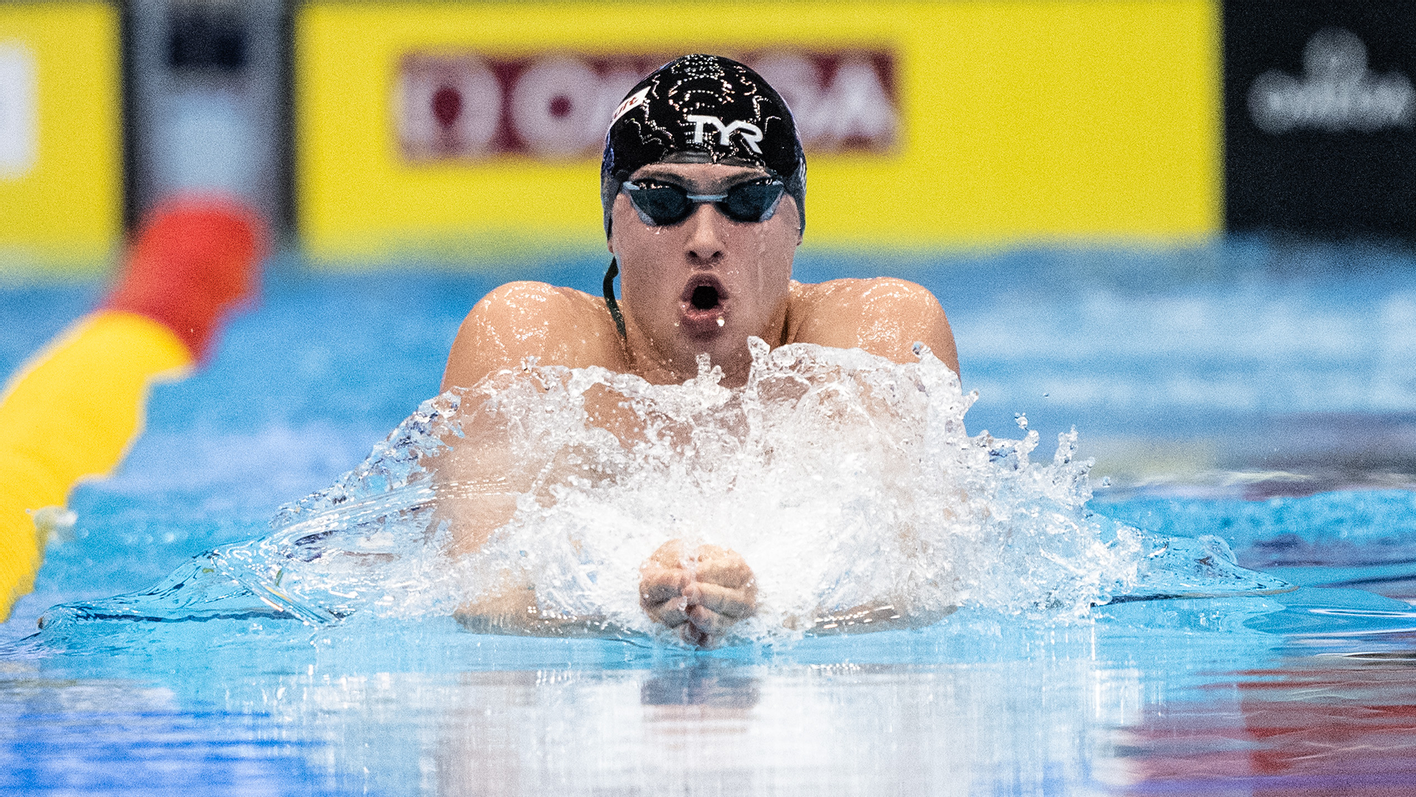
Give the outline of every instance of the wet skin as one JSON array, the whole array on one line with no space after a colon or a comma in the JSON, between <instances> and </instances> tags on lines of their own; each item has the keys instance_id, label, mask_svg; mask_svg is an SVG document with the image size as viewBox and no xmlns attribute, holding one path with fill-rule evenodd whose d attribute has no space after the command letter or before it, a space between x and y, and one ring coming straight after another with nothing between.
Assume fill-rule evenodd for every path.
<instances>
[{"instance_id":1,"label":"wet skin","mask_svg":"<svg viewBox=\"0 0 1416 797\"><path fill-rule=\"evenodd\" d=\"M622 340L602 298L575 290L532 282L512 282L487 294L464 320L449 357L442 388L470 387L492 373L517 368L530 356L542 365L595 366L637 375L654 384L679 384L697 375L697 356L705 352L724 372L724 385L744 384L751 363L746 340L755 335L774 347L796 342L860 349L901 363L917 361L912 345L921 341L957 374L957 354L946 316L932 293L917 285L898 279L846 279L808 285L791 280L793 256L800 241L800 217L793 198L783 195L771 217L761 222L737 222L709 204L697 205L687 219L672 225L649 224L622 191L613 203L608 247L619 263L626 336ZM756 590L748 564L734 551L672 539L641 566L641 604L651 619L677 631L690 643L709 647L756 606ZM632 181L677 184L692 194L720 194L735 184L765 176L759 169L710 163L658 163L637 170ZM510 513L467 510L459 515L480 518L458 525L456 551L476 551ZM493 456L468 457L480 465L457 469L456 479L496 476ZM613 428L613 407L603 414ZM623 438L633 430L612 429Z\"/></svg>"}]
</instances>

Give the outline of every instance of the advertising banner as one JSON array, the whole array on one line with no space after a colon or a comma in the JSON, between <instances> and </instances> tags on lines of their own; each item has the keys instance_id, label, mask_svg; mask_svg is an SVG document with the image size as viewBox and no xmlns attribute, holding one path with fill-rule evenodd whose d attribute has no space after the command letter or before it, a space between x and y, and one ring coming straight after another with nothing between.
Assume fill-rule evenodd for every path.
<instances>
[{"instance_id":1,"label":"advertising banner","mask_svg":"<svg viewBox=\"0 0 1416 797\"><path fill-rule=\"evenodd\" d=\"M489 261L604 249L598 179L600 149L611 112L631 86L654 67L685 52L709 51L748 61L778 87L798 118L808 157L807 246L880 249L1065 241L1184 241L1217 233L1221 218L1219 9L1213 0L925 2L740 2L346 3L315 0L301 7L295 27L296 193L298 227L310 253L322 261L369 262L419 251L462 261Z\"/></svg>"},{"instance_id":2,"label":"advertising banner","mask_svg":"<svg viewBox=\"0 0 1416 797\"><path fill-rule=\"evenodd\" d=\"M1406 0L1229 0L1224 8L1226 227L1232 231L1283 231L1314 235L1416 239L1416 33L1416 4Z\"/></svg>"},{"instance_id":3,"label":"advertising banner","mask_svg":"<svg viewBox=\"0 0 1416 797\"><path fill-rule=\"evenodd\" d=\"M121 234L122 213L120 65L117 10L108 3L0 3L0 275L11 270L62 269L101 270Z\"/></svg>"},{"instance_id":4,"label":"advertising banner","mask_svg":"<svg viewBox=\"0 0 1416 797\"><path fill-rule=\"evenodd\" d=\"M537 58L487 58L474 53L433 55L409 54L400 61L393 111L404 156L411 161L449 159L474 163L508 154L552 161L597 159L601 154L607 122L628 91L646 74L679 54L671 51L650 55L607 57L559 49ZM889 153L900 118L892 51L854 49L833 51L796 49L739 56L777 88L792 108L805 148L814 153Z\"/></svg>"}]
</instances>

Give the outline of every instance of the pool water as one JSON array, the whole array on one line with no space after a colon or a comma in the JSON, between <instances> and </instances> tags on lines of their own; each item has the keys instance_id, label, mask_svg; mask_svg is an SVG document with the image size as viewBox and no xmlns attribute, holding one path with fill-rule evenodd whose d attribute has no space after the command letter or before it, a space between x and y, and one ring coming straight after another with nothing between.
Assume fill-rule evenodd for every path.
<instances>
[{"instance_id":1,"label":"pool water","mask_svg":"<svg viewBox=\"0 0 1416 797\"><path fill-rule=\"evenodd\" d=\"M1047 441L1076 425L1082 456L1094 456L1095 512L1161 535L1222 537L1243 563L1302 587L1286 594L1115 603L1076 617L964 609L925 629L741 645L699 654L650 641L532 639L467 633L446 616L391 619L366 613L316 627L274 614L193 621L68 623L34 636L36 619L52 606L144 590L208 549L265 536L279 506L330 485L437 389L444 357L463 313L501 279L412 270L341 276L311 274L292 258L274 262L259 308L234 320L206 372L153 392L148 430L114 479L80 485L70 500L79 523L51 547L35 588L0 631L0 791L17 793L390 794L1408 794L1416 787L1416 616L1406 599L1416 599L1416 357L1416 257L1396 249L1235 240L1221 246L1159 251L1019 251L873 261L821 252L802 256L798 277L811 280L862 272L895 274L926 283L944 302L958 339L965 389L979 391L967 426L1017 438L1016 413ZM97 285L19 286L0 291L0 364L7 372L94 301ZM594 290L600 262L549 263L531 276Z\"/></svg>"}]
</instances>

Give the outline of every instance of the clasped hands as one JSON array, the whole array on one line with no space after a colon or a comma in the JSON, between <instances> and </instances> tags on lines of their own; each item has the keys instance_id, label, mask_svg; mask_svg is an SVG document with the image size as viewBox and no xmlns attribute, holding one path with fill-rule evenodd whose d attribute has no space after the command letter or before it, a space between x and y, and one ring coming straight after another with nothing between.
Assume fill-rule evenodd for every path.
<instances>
[{"instance_id":1,"label":"clasped hands","mask_svg":"<svg viewBox=\"0 0 1416 797\"><path fill-rule=\"evenodd\" d=\"M700 647L710 647L722 638L727 629L756 610L757 591L753 573L741 555L732 550L709 544L692 545L676 539L663 544L641 566L640 594L642 607L651 619L677 631L685 642Z\"/></svg>"}]
</instances>

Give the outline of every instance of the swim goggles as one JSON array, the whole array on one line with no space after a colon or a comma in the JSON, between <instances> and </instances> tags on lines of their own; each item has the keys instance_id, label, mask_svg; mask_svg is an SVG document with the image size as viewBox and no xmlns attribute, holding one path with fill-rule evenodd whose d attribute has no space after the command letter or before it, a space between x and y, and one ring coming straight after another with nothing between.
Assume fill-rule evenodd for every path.
<instances>
[{"instance_id":1,"label":"swim goggles","mask_svg":"<svg viewBox=\"0 0 1416 797\"><path fill-rule=\"evenodd\" d=\"M623 188L638 211L655 226L673 225L686 219L699 204L710 203L729 219L740 222L763 222L771 217L785 189L784 184L776 178L764 178L736 184L721 194L690 194L681 186L657 182L647 185L630 182L623 183Z\"/></svg>"}]
</instances>

